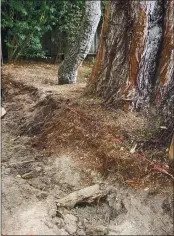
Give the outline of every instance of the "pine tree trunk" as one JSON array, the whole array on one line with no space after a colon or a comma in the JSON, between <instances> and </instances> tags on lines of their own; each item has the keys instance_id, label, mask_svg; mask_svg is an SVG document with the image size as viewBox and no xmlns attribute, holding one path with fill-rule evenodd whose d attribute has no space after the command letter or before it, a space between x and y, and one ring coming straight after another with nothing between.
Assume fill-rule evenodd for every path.
<instances>
[{"instance_id":1,"label":"pine tree trunk","mask_svg":"<svg viewBox=\"0 0 174 236\"><path fill-rule=\"evenodd\" d=\"M72 48L69 53L67 53L65 58L62 64L60 65L58 73L58 83L61 84L72 84L76 83L77 77L77 71L79 66L83 61L86 57L90 49L92 41L96 32L98 24L100 20L101 14L100 4L100 0L94 1L86 1L85 4L85 13L79 33L76 42Z\"/></svg>"},{"instance_id":2,"label":"pine tree trunk","mask_svg":"<svg viewBox=\"0 0 174 236\"><path fill-rule=\"evenodd\" d=\"M156 1L150 1L146 4L148 16L148 22L147 34L144 48L140 63L139 64L139 72L137 78L137 98L133 100L135 101L134 107L139 108L140 106L149 105L153 97L154 91L154 87L156 83L157 75L157 67L159 60L159 59L161 52L161 46L163 29L164 9L164 5L163 0L160 0Z\"/></svg>"},{"instance_id":3,"label":"pine tree trunk","mask_svg":"<svg viewBox=\"0 0 174 236\"><path fill-rule=\"evenodd\" d=\"M86 89L86 94L93 94L103 98L106 102L111 104L115 107L129 103L131 109L141 110L155 106L162 107L166 117L172 119L174 107L174 33L174 1L165 1L161 0L153 1L132 1L112 0L106 14L101 37L99 50L94 68L91 77L88 82Z\"/></svg>"},{"instance_id":4,"label":"pine tree trunk","mask_svg":"<svg viewBox=\"0 0 174 236\"><path fill-rule=\"evenodd\" d=\"M126 1L117 0L119 1L112 1L109 7L105 17L105 22L103 26L100 46L96 61L96 64L99 64L97 68L94 70L87 86L87 91L91 87L94 82L95 86L94 90L95 89L94 93L108 100L111 97L115 96L115 92L119 88L121 83L127 78L128 74L128 66L127 55L128 57L127 51L129 46L128 43L128 36L127 32L129 31L128 26L129 16L128 9L130 4ZM103 54L102 57L102 62L101 59L101 53Z\"/></svg>"}]
</instances>

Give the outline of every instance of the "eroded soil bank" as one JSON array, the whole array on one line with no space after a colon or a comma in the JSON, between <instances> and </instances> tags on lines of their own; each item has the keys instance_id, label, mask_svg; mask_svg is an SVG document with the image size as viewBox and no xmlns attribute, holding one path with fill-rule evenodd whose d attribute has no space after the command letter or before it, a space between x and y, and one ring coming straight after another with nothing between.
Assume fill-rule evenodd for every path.
<instances>
[{"instance_id":1,"label":"eroded soil bank","mask_svg":"<svg viewBox=\"0 0 174 236\"><path fill-rule=\"evenodd\" d=\"M56 66L44 64L6 65L3 69L3 82L4 96L3 105L8 112L2 120L2 233L8 235L116 235L173 235L173 189L171 176L159 171L155 171L154 166L139 158L134 153L130 153L131 148L137 143L142 141L135 137L137 130L144 135L143 130L147 123L144 117L131 113L126 113L122 110L114 111L106 109L98 99L83 97L83 89L85 85L81 79L77 85L56 86ZM107 190L107 196L90 203L85 202L70 209L56 206L56 202L70 193L98 183L101 189ZM164 166L168 166L167 157L162 148L144 150L144 155L150 161L154 160ZM85 69L81 67L81 76L86 78ZM167 173L172 174L169 169Z\"/></svg>"}]
</instances>

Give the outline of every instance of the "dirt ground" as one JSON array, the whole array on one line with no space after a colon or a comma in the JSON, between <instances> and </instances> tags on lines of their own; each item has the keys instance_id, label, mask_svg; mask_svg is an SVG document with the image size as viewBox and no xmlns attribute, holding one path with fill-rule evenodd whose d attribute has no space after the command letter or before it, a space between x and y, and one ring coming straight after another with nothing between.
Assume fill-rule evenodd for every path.
<instances>
[{"instance_id":1,"label":"dirt ground","mask_svg":"<svg viewBox=\"0 0 174 236\"><path fill-rule=\"evenodd\" d=\"M91 73L91 66L86 64L80 68L77 85L57 85L57 64L31 63L4 65L2 74L3 104L7 112L6 116L1 120L2 142L2 155L1 159L2 169L2 235L9 235L173 235L173 177L170 168L165 148L160 146L142 147L148 120L139 114L120 109L114 110L103 105L100 99L89 97L84 97L83 93L86 81ZM57 200L77 190L93 185L98 183L102 189L107 189L107 195L103 198L96 202L77 205L71 209L59 208L56 204ZM136 144L136 151L131 150Z\"/></svg>"}]
</instances>

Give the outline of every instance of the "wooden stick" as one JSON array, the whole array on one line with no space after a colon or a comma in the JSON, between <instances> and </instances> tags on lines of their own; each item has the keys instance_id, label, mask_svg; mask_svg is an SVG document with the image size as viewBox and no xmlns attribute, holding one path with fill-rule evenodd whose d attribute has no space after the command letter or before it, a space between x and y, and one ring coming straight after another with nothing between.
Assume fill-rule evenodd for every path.
<instances>
[{"instance_id":1,"label":"wooden stick","mask_svg":"<svg viewBox=\"0 0 174 236\"><path fill-rule=\"evenodd\" d=\"M90 186L71 193L65 197L58 200L57 202L57 206L60 207L72 208L77 204L84 203L82 202L90 203L94 201L95 199L103 197L107 194L105 190L105 192L101 190L99 185L97 184Z\"/></svg>"}]
</instances>

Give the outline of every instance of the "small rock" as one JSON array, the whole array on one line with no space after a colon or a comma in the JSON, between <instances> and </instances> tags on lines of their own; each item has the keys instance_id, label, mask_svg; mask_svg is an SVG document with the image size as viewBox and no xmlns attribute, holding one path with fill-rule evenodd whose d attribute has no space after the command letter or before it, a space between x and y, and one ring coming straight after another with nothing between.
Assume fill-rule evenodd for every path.
<instances>
[{"instance_id":1,"label":"small rock","mask_svg":"<svg viewBox=\"0 0 174 236\"><path fill-rule=\"evenodd\" d=\"M5 116L6 112L4 108L2 106L1 109L1 118L3 118Z\"/></svg>"},{"instance_id":2,"label":"small rock","mask_svg":"<svg viewBox=\"0 0 174 236\"><path fill-rule=\"evenodd\" d=\"M57 217L56 216L56 210L54 209L50 209L49 211L49 215L53 218Z\"/></svg>"},{"instance_id":3,"label":"small rock","mask_svg":"<svg viewBox=\"0 0 174 236\"><path fill-rule=\"evenodd\" d=\"M167 129L167 127L165 126L160 126L161 129Z\"/></svg>"},{"instance_id":4,"label":"small rock","mask_svg":"<svg viewBox=\"0 0 174 236\"><path fill-rule=\"evenodd\" d=\"M77 222L77 217L71 214L66 214L64 217L64 219L65 223L76 222Z\"/></svg>"},{"instance_id":5,"label":"small rock","mask_svg":"<svg viewBox=\"0 0 174 236\"><path fill-rule=\"evenodd\" d=\"M22 177L24 179L28 179L33 178L33 171L30 171L30 172L23 174Z\"/></svg>"},{"instance_id":6,"label":"small rock","mask_svg":"<svg viewBox=\"0 0 174 236\"><path fill-rule=\"evenodd\" d=\"M57 217L53 218L52 221L53 221L55 225L57 225L58 228L62 228L64 225L64 223L62 219Z\"/></svg>"},{"instance_id":7,"label":"small rock","mask_svg":"<svg viewBox=\"0 0 174 236\"><path fill-rule=\"evenodd\" d=\"M116 233L120 232L118 230L118 226L114 224L113 225L109 225L108 230L109 228L109 235L116 235ZM114 234L111 234L112 233Z\"/></svg>"},{"instance_id":8,"label":"small rock","mask_svg":"<svg viewBox=\"0 0 174 236\"><path fill-rule=\"evenodd\" d=\"M42 167L38 166L34 169L38 172L40 172L42 169Z\"/></svg>"},{"instance_id":9,"label":"small rock","mask_svg":"<svg viewBox=\"0 0 174 236\"><path fill-rule=\"evenodd\" d=\"M144 190L144 191L148 191L149 189L147 186Z\"/></svg>"},{"instance_id":10,"label":"small rock","mask_svg":"<svg viewBox=\"0 0 174 236\"><path fill-rule=\"evenodd\" d=\"M135 153L135 152L137 145L136 143L131 149L130 152L131 154Z\"/></svg>"},{"instance_id":11,"label":"small rock","mask_svg":"<svg viewBox=\"0 0 174 236\"><path fill-rule=\"evenodd\" d=\"M83 229L79 229L77 232L77 235L86 235L85 231Z\"/></svg>"},{"instance_id":12,"label":"small rock","mask_svg":"<svg viewBox=\"0 0 174 236\"><path fill-rule=\"evenodd\" d=\"M77 229L77 226L72 224L70 225L65 225L65 230L71 235L75 233Z\"/></svg>"},{"instance_id":13,"label":"small rock","mask_svg":"<svg viewBox=\"0 0 174 236\"><path fill-rule=\"evenodd\" d=\"M66 230L62 228L62 229L59 230L57 235L69 235L69 234Z\"/></svg>"},{"instance_id":14,"label":"small rock","mask_svg":"<svg viewBox=\"0 0 174 236\"><path fill-rule=\"evenodd\" d=\"M46 226L50 229L54 227L54 224L51 222L47 221L45 222L44 222Z\"/></svg>"},{"instance_id":15,"label":"small rock","mask_svg":"<svg viewBox=\"0 0 174 236\"><path fill-rule=\"evenodd\" d=\"M86 223L88 223L88 219L84 219L83 221L84 225Z\"/></svg>"},{"instance_id":16,"label":"small rock","mask_svg":"<svg viewBox=\"0 0 174 236\"><path fill-rule=\"evenodd\" d=\"M79 221L78 226L80 229L83 228L82 222L80 222Z\"/></svg>"},{"instance_id":17,"label":"small rock","mask_svg":"<svg viewBox=\"0 0 174 236\"><path fill-rule=\"evenodd\" d=\"M86 169L85 171L86 173L90 173L91 171L91 169Z\"/></svg>"},{"instance_id":18,"label":"small rock","mask_svg":"<svg viewBox=\"0 0 174 236\"><path fill-rule=\"evenodd\" d=\"M90 235L107 235L108 230L106 226L100 225L96 226L93 226L88 228L87 233Z\"/></svg>"},{"instance_id":19,"label":"small rock","mask_svg":"<svg viewBox=\"0 0 174 236\"><path fill-rule=\"evenodd\" d=\"M112 236L116 235L116 232L114 232L110 231L109 233L108 231L108 235L114 235Z\"/></svg>"},{"instance_id":20,"label":"small rock","mask_svg":"<svg viewBox=\"0 0 174 236\"><path fill-rule=\"evenodd\" d=\"M91 172L91 176L96 176L96 172L92 171Z\"/></svg>"},{"instance_id":21,"label":"small rock","mask_svg":"<svg viewBox=\"0 0 174 236\"><path fill-rule=\"evenodd\" d=\"M42 192L38 194L37 197L39 200L46 199L48 195L46 192Z\"/></svg>"},{"instance_id":22,"label":"small rock","mask_svg":"<svg viewBox=\"0 0 174 236\"><path fill-rule=\"evenodd\" d=\"M76 224L77 220L77 217L73 216L75 215L70 214L66 214L64 217L65 229L70 235L74 234L77 230L77 222Z\"/></svg>"}]
</instances>

